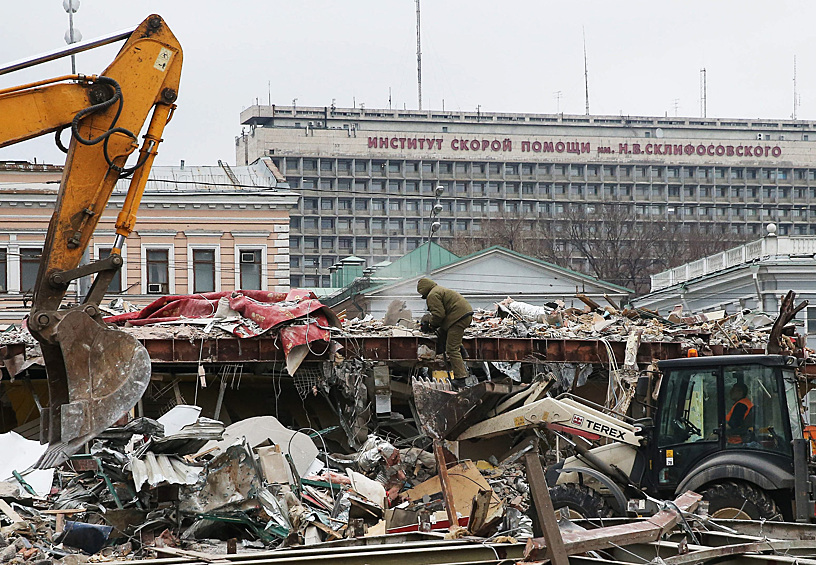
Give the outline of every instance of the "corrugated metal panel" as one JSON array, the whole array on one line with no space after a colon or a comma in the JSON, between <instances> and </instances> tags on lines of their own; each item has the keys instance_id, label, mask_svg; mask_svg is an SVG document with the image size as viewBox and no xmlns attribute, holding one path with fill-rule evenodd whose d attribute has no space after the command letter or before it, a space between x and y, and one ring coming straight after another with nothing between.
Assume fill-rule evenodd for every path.
<instances>
[{"instance_id":1,"label":"corrugated metal panel","mask_svg":"<svg viewBox=\"0 0 816 565\"><path fill-rule=\"evenodd\" d=\"M141 460L131 456L130 465L137 491L139 491L146 482L151 488L163 483L174 484L194 484L198 481L202 466L191 465L184 462L178 457L146 452Z\"/></svg>"}]
</instances>

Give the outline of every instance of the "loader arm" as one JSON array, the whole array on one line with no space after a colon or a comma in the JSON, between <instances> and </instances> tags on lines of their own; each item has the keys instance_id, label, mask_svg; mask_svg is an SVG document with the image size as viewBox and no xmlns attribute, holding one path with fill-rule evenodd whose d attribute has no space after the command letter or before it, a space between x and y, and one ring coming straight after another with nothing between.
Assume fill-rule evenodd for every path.
<instances>
[{"instance_id":1,"label":"loader arm","mask_svg":"<svg viewBox=\"0 0 816 565\"><path fill-rule=\"evenodd\" d=\"M27 327L41 343L48 377L49 407L41 412L41 441L51 444L37 466L55 466L133 407L146 389L150 376L150 362L146 350L138 341L120 331L106 328L97 305L122 262L121 248L134 227L137 209L164 129L175 108L182 63L182 48L161 17L152 14L128 36L125 43L110 65L98 76L70 75L0 91L0 147L52 132L70 139L62 180L44 244ZM120 176L132 175L125 201L116 221L116 235L109 258L83 267L78 266ZM83 304L70 309L59 309L71 281L91 274L97 275ZM140 146L137 137L150 115L150 119L137 159L126 167L127 158Z\"/></svg>"},{"instance_id":2,"label":"loader arm","mask_svg":"<svg viewBox=\"0 0 816 565\"><path fill-rule=\"evenodd\" d=\"M637 427L569 398L559 399L547 397L537 401L503 413L473 425L458 436L458 440L492 437L510 432L538 426L546 427L555 431L583 437L590 440L596 440L602 437L633 446L639 446L641 438Z\"/></svg>"}]
</instances>

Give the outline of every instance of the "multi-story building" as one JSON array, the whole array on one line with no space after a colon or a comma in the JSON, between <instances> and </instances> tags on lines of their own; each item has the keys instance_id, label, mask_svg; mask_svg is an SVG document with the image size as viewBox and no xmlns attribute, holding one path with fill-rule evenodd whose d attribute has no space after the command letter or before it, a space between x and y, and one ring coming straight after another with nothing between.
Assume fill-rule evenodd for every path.
<instances>
[{"instance_id":1,"label":"multi-story building","mask_svg":"<svg viewBox=\"0 0 816 565\"><path fill-rule=\"evenodd\" d=\"M578 201L591 211L594 203L615 202L643 221L660 218L681 223L684 229L700 228L703 233L746 240L761 234L764 223L777 222L780 235L816 234L816 121L563 115L423 111L255 105L241 112L241 121L249 128L236 139L237 163L245 165L269 156L303 198L291 215L290 260L293 286L329 286L329 267L346 255L364 257L369 265L400 256L418 246L428 235L435 186L443 185L441 228L436 236L443 245L459 238L482 238L489 219L508 214L529 222L528 230L562 231L565 207ZM581 257L576 257L571 267L586 271Z\"/></svg>"},{"instance_id":2,"label":"multi-story building","mask_svg":"<svg viewBox=\"0 0 816 565\"><path fill-rule=\"evenodd\" d=\"M162 294L183 294L238 289L289 290L289 212L297 203L298 195L290 191L271 161L263 159L248 167L204 166L153 167L142 200L135 231L128 237L123 248L124 265L108 290L109 297L121 296L132 302L146 304ZM0 323L17 323L26 315L41 256L42 243L53 211L62 167L24 163L0 163ZM114 221L123 204L128 182L124 180L118 183L89 245L88 260L93 261L107 256L114 238ZM84 286L74 282L69 289L65 300L79 300Z\"/></svg>"}]
</instances>

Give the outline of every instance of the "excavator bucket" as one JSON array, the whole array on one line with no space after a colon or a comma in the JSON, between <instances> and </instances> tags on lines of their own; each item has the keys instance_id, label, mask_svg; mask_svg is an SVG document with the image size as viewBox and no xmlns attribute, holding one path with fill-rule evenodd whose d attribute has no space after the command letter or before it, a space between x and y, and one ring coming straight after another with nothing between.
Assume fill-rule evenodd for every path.
<instances>
[{"instance_id":1,"label":"excavator bucket","mask_svg":"<svg viewBox=\"0 0 816 565\"><path fill-rule=\"evenodd\" d=\"M41 418L41 435L50 445L36 465L39 468L49 468L61 463L88 441L113 424L133 407L141 397L149 384L151 367L148 351L135 338L121 331L107 328L80 310L69 311L58 323L54 335L55 344L41 344L48 373L50 408L44 409Z\"/></svg>"},{"instance_id":2,"label":"excavator bucket","mask_svg":"<svg viewBox=\"0 0 816 565\"><path fill-rule=\"evenodd\" d=\"M487 416L500 400L515 391L515 386L491 382L482 382L457 392L453 390L449 380L442 380L415 378L412 383L413 398L422 429L426 433L437 439L454 439L466 429Z\"/></svg>"}]
</instances>

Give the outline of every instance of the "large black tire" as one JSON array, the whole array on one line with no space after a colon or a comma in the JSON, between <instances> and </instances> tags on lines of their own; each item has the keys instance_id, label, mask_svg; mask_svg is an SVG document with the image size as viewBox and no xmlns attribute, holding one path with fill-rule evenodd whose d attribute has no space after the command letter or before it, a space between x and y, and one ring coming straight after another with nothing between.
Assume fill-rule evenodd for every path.
<instances>
[{"instance_id":1,"label":"large black tire","mask_svg":"<svg viewBox=\"0 0 816 565\"><path fill-rule=\"evenodd\" d=\"M748 483L732 481L727 481L710 486L703 491L703 499L709 502L709 515L714 518L726 519L775 520L782 520L782 516L773 499L764 491Z\"/></svg>"},{"instance_id":2,"label":"large black tire","mask_svg":"<svg viewBox=\"0 0 816 565\"><path fill-rule=\"evenodd\" d=\"M555 509L568 508L572 518L605 518L612 516L612 510L601 495L589 487L572 483L565 483L551 488L549 492Z\"/></svg>"}]
</instances>

